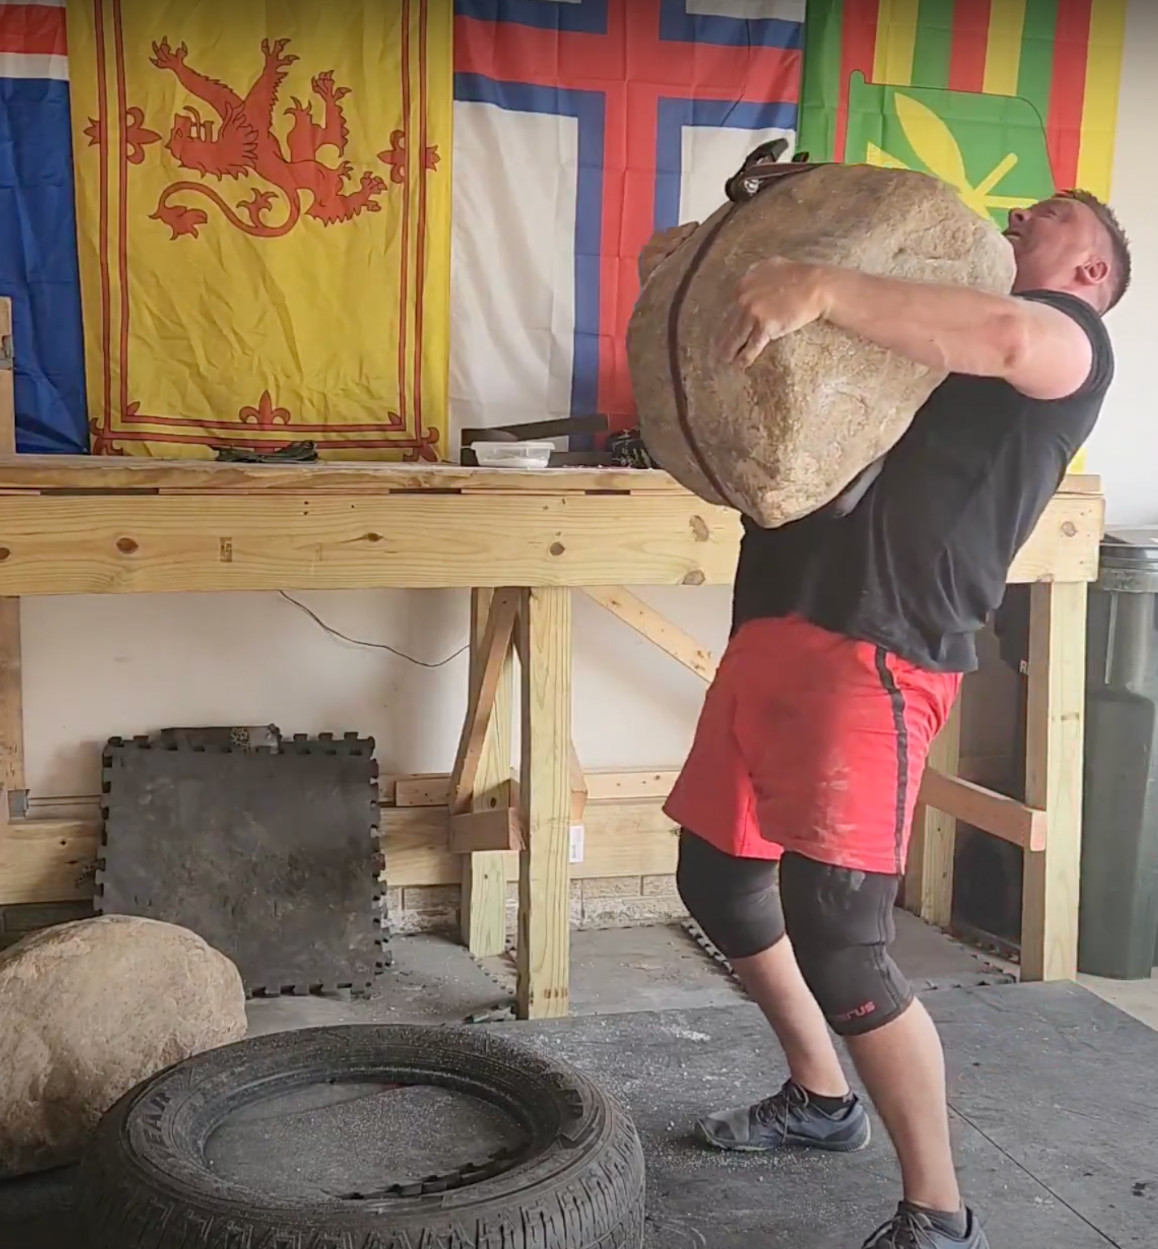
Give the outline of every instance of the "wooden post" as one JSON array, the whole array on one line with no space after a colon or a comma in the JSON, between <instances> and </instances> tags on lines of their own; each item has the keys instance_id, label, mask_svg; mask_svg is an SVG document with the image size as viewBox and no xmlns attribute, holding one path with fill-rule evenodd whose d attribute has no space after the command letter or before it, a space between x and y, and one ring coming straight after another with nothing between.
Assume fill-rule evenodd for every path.
<instances>
[{"instance_id":1,"label":"wooden post","mask_svg":"<svg viewBox=\"0 0 1158 1249\"><path fill-rule=\"evenodd\" d=\"M1023 980L1074 979L1077 973L1077 956L1083 771L1087 586L1083 583L1034 583L1031 604L1026 741L1026 804L1046 810L1047 832L1045 850L1025 854L1021 946L1021 975Z\"/></svg>"},{"instance_id":2,"label":"wooden post","mask_svg":"<svg viewBox=\"0 0 1158 1249\"><path fill-rule=\"evenodd\" d=\"M905 879L905 907L926 921L946 930L951 926L954 856L957 819L952 816L919 803L916 808L911 846ZM950 776L956 776L959 768L960 744L961 700L959 696L944 726L930 747L927 766Z\"/></svg>"},{"instance_id":3,"label":"wooden post","mask_svg":"<svg viewBox=\"0 0 1158 1249\"><path fill-rule=\"evenodd\" d=\"M571 591L563 586L523 590L518 625L522 662L520 803L526 847L520 852L519 915L517 953L517 1009L519 1018L563 1017L569 1013L570 876L569 872L571 683Z\"/></svg>"},{"instance_id":4,"label":"wooden post","mask_svg":"<svg viewBox=\"0 0 1158 1249\"><path fill-rule=\"evenodd\" d=\"M506 940L506 867L508 856L501 852L481 852L463 856L462 896L460 910L461 940L476 958L495 956L504 952ZM511 656L508 651L501 670L491 717L475 782L471 806L476 811L510 804L512 684ZM470 689L476 685L493 591L475 588L471 593Z\"/></svg>"},{"instance_id":5,"label":"wooden post","mask_svg":"<svg viewBox=\"0 0 1158 1249\"><path fill-rule=\"evenodd\" d=\"M14 597L0 597L0 785L6 790L21 790L25 789L22 698L20 600ZM11 299L0 297L0 455L16 455L14 384L14 367ZM0 794L0 823L7 823L7 794Z\"/></svg>"}]
</instances>

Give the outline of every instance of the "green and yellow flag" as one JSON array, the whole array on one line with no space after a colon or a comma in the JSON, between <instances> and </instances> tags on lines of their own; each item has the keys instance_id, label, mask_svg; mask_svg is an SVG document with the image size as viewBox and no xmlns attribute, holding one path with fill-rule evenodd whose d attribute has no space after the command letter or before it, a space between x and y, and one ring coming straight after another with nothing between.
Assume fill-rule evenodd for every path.
<instances>
[{"instance_id":1,"label":"green and yellow flag","mask_svg":"<svg viewBox=\"0 0 1158 1249\"><path fill-rule=\"evenodd\" d=\"M809 0L799 146L818 160L843 160L917 169L932 173L958 188L965 203L1003 225L1008 209L1047 197L1056 190L1082 186L1104 199L1109 197L1126 0Z\"/></svg>"},{"instance_id":2,"label":"green and yellow flag","mask_svg":"<svg viewBox=\"0 0 1158 1249\"><path fill-rule=\"evenodd\" d=\"M214 446L270 450L298 440L315 440L323 456L437 458L446 445L449 319L452 0L353 1L335 5L306 0L204 0L184 6L120 0L68 0L68 29L88 394L94 451L113 454L209 456Z\"/></svg>"},{"instance_id":3,"label":"green and yellow flag","mask_svg":"<svg viewBox=\"0 0 1158 1249\"><path fill-rule=\"evenodd\" d=\"M799 146L819 162L833 160L921 170L956 186L964 203L1004 228L1010 208L1032 204L1060 190L1081 187L1109 200L1127 0L808 0ZM1082 451L1072 467L1079 472L1085 463Z\"/></svg>"}]
</instances>

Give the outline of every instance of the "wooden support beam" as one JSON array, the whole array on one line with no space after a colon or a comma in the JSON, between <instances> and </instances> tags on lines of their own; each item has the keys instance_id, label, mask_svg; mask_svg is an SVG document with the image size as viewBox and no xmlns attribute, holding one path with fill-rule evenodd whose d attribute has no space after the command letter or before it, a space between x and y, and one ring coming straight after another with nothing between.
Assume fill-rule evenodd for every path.
<instances>
[{"instance_id":1,"label":"wooden support beam","mask_svg":"<svg viewBox=\"0 0 1158 1249\"><path fill-rule=\"evenodd\" d=\"M674 875L678 856L678 826L662 812L660 801L654 800L589 804L584 817L585 840L583 861L570 866L570 880ZM382 811L382 831L387 858L387 869L382 880L390 888L458 883L462 857L451 854L447 848L448 812L446 806ZM508 882L518 880L519 855L509 854L496 856L503 859Z\"/></svg>"},{"instance_id":2,"label":"wooden support beam","mask_svg":"<svg viewBox=\"0 0 1158 1249\"><path fill-rule=\"evenodd\" d=\"M471 682L466 714L450 782L450 808L455 814L467 811L471 806L477 775L494 710L501 676L508 659L518 605L517 591L499 590L492 598L474 676Z\"/></svg>"},{"instance_id":3,"label":"wooden support beam","mask_svg":"<svg viewBox=\"0 0 1158 1249\"><path fill-rule=\"evenodd\" d=\"M588 806L595 803L617 803L645 799L666 799L679 775L678 769L634 769L630 770L598 770L582 773L582 780ZM447 805L449 790L447 773L384 778L380 784L393 796L384 805L401 807L435 807ZM510 803L488 800L487 807L518 804L513 796ZM517 776L510 777L512 795L518 792ZM491 728L501 722L496 703L496 716ZM576 776L572 770L571 781L574 791ZM481 779L482 771L480 767L479 789L485 788Z\"/></svg>"},{"instance_id":4,"label":"wooden support beam","mask_svg":"<svg viewBox=\"0 0 1158 1249\"><path fill-rule=\"evenodd\" d=\"M448 823L448 847L453 854L470 856L477 852L506 852L523 850L525 843L518 811L510 806L450 815Z\"/></svg>"},{"instance_id":5,"label":"wooden support beam","mask_svg":"<svg viewBox=\"0 0 1158 1249\"><path fill-rule=\"evenodd\" d=\"M506 910L507 854L481 851L462 858L462 897L460 907L460 930L463 943L476 958L497 956L506 949ZM474 784L473 808L477 811L511 807L515 802L511 787L512 666L510 645L507 646L498 675L494 698L494 710L484 741ZM494 596L490 589L471 590L471 621L470 688L481 680L487 630ZM447 801L444 786L442 801Z\"/></svg>"},{"instance_id":6,"label":"wooden support beam","mask_svg":"<svg viewBox=\"0 0 1158 1249\"><path fill-rule=\"evenodd\" d=\"M602 771L590 772L585 775L588 803L651 798L667 799L680 773L676 770L630 770L626 771Z\"/></svg>"},{"instance_id":7,"label":"wooden support beam","mask_svg":"<svg viewBox=\"0 0 1158 1249\"><path fill-rule=\"evenodd\" d=\"M44 493L6 490L2 483L17 470L0 471L0 543L9 553L0 566L0 595L283 589L430 588L525 585L615 586L729 584L733 578L742 525L736 512L707 504L686 493L582 493L566 487L570 470L533 474L541 494L436 489L438 475L415 469L412 492L359 491L311 493L311 483L341 466L208 466L198 493L112 493L113 483L136 473L127 463L108 467L90 462L83 470L42 470ZM1010 582L1089 581L1096 577L1105 501L1097 494L1056 494L1013 564ZM233 478L236 470L266 471L281 480L298 482L297 490L260 490L237 494L213 485ZM186 474L195 467L143 466L149 472ZM474 480L494 481L502 471L473 469ZM358 465L368 482L389 479Z\"/></svg>"},{"instance_id":8,"label":"wooden support beam","mask_svg":"<svg viewBox=\"0 0 1158 1249\"><path fill-rule=\"evenodd\" d=\"M0 602L0 786L9 791L25 789L24 745L23 722L20 598L1 597ZM5 793L0 820L7 819L7 797Z\"/></svg>"},{"instance_id":9,"label":"wooden support beam","mask_svg":"<svg viewBox=\"0 0 1158 1249\"><path fill-rule=\"evenodd\" d=\"M400 776L380 782L380 789L392 786L392 798L384 804L400 807L421 807L446 806L448 802L449 786L449 776L445 773ZM496 724L502 719L496 715Z\"/></svg>"},{"instance_id":10,"label":"wooden support beam","mask_svg":"<svg viewBox=\"0 0 1158 1249\"><path fill-rule=\"evenodd\" d=\"M573 742L571 742L569 748L570 772L570 816L572 824L578 824L582 822L588 798L588 791L584 773Z\"/></svg>"},{"instance_id":11,"label":"wooden support beam","mask_svg":"<svg viewBox=\"0 0 1158 1249\"><path fill-rule=\"evenodd\" d=\"M522 656L520 806L526 844L520 855L516 1001L519 1018L561 1017L569 1013L569 962L570 936L569 871L571 688L571 596L567 588L548 587L523 590L518 612Z\"/></svg>"},{"instance_id":12,"label":"wooden support beam","mask_svg":"<svg viewBox=\"0 0 1158 1249\"><path fill-rule=\"evenodd\" d=\"M963 822L1029 851L1042 851L1046 845L1047 816L1045 811L1032 808L1012 798L995 792L971 781L942 773L934 768L926 768L921 785L919 800L921 804L957 821Z\"/></svg>"},{"instance_id":13,"label":"wooden support beam","mask_svg":"<svg viewBox=\"0 0 1158 1249\"><path fill-rule=\"evenodd\" d=\"M370 462L366 461L262 464L228 463L188 459L168 460L128 457L107 458L84 455L30 454L11 461L0 457L0 491L54 489L81 490L95 488L121 491L206 493L339 492L362 490L373 493L468 490L489 495L529 494L534 495L609 493L687 496L688 492L662 470L568 467L545 474L540 470L508 469L477 469L448 464ZM1099 494L1101 487L1097 474L1067 474L1060 487L1059 494Z\"/></svg>"},{"instance_id":14,"label":"wooden support beam","mask_svg":"<svg viewBox=\"0 0 1158 1249\"><path fill-rule=\"evenodd\" d=\"M1022 980L1076 979L1077 965L1084 733L1087 586L1073 583L1042 583L1032 587L1028 676L1026 802L1047 812L1048 834L1044 850L1026 855L1024 869L1021 950Z\"/></svg>"},{"instance_id":15,"label":"wooden support beam","mask_svg":"<svg viewBox=\"0 0 1158 1249\"><path fill-rule=\"evenodd\" d=\"M588 596L638 633L704 680L710 682L717 668L717 660L693 638L637 596L620 586L588 586L583 589Z\"/></svg>"},{"instance_id":16,"label":"wooden support beam","mask_svg":"<svg viewBox=\"0 0 1158 1249\"><path fill-rule=\"evenodd\" d=\"M0 594L11 594L353 588L432 588L602 584L724 584L733 578L740 531L738 514L685 495L418 493L286 494L112 495L94 492L77 495L0 495L0 542L10 553L0 565Z\"/></svg>"},{"instance_id":17,"label":"wooden support beam","mask_svg":"<svg viewBox=\"0 0 1158 1249\"><path fill-rule=\"evenodd\" d=\"M905 907L926 921L947 930L951 924L956 817L922 802L919 797L916 809L905 880ZM942 729L930 747L927 766L947 776L955 776L959 769L961 700L959 696Z\"/></svg>"}]
</instances>

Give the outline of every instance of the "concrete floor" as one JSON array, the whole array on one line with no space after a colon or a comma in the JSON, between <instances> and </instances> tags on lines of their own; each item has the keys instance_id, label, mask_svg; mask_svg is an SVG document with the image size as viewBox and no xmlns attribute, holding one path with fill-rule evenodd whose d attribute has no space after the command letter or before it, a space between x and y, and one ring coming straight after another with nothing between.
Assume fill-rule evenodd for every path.
<instances>
[{"instance_id":1,"label":"concrete floor","mask_svg":"<svg viewBox=\"0 0 1158 1249\"><path fill-rule=\"evenodd\" d=\"M458 943L431 935L393 938L394 966L383 974L372 997L366 1000L285 997L253 1000L247 1008L253 1035L305 1027L348 1022L412 1022L451 1023L502 1012L514 995L515 981L513 957L507 956L475 962ZM573 1016L696 1009L735 1004L746 999L738 984L696 941L681 924L580 931L572 933L571 992ZM1006 983L1014 978L1006 968L952 940L907 913L898 911L896 958L919 991Z\"/></svg>"},{"instance_id":2,"label":"concrete floor","mask_svg":"<svg viewBox=\"0 0 1158 1249\"><path fill-rule=\"evenodd\" d=\"M686 1039L697 1042L716 1013L722 1019L738 1009L752 1010L736 982L682 925L575 932L572 937L572 1016L630 1027L630 1017L657 1012L677 1037L689 1017L698 1022ZM414 936L393 939L394 965L383 974L371 999L287 997L251 1001L248 1011L252 1035L347 1022L498 1022L507 1017L514 986L514 965L508 957L475 962L459 945L445 938ZM930 1002L944 998L946 1009L964 993L987 993L1014 980L1013 970L959 944L903 912L898 912L897 961ZM70 1199L71 1174L67 1171L0 1185L0 1246L19 1245L21 1249L64 1249L57 1220ZM1085 979L1085 987L1158 1031L1158 981L1126 984ZM750 1026L757 1035L762 1026L757 1018ZM779 1078L769 1067L769 1084Z\"/></svg>"},{"instance_id":3,"label":"concrete floor","mask_svg":"<svg viewBox=\"0 0 1158 1249\"><path fill-rule=\"evenodd\" d=\"M1079 975L1078 980L1081 985L1105 1001L1158 1032L1158 972L1151 979L1138 981L1120 981L1085 975Z\"/></svg>"}]
</instances>

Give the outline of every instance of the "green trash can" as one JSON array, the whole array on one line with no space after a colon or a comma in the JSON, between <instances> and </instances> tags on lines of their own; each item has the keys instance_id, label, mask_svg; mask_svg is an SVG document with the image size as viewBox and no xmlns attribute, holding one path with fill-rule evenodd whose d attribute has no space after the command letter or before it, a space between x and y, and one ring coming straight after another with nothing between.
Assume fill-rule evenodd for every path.
<instances>
[{"instance_id":1,"label":"green trash can","mask_svg":"<svg viewBox=\"0 0 1158 1249\"><path fill-rule=\"evenodd\" d=\"M1158 697L1158 527L1113 531L1102 542L1099 577L1089 593L1083 820L1079 938L1079 971L1116 979L1149 979L1158 953Z\"/></svg>"}]
</instances>

